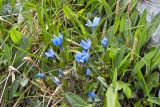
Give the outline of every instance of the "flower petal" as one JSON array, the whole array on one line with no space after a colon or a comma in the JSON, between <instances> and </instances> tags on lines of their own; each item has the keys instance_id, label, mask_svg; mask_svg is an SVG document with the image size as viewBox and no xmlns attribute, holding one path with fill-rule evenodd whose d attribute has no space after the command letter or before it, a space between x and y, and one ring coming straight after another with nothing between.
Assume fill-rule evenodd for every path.
<instances>
[{"instance_id":1,"label":"flower petal","mask_svg":"<svg viewBox=\"0 0 160 107\"><path fill-rule=\"evenodd\" d=\"M93 21L93 25L96 26L99 24L101 18L97 17L94 17Z\"/></svg>"},{"instance_id":2,"label":"flower petal","mask_svg":"<svg viewBox=\"0 0 160 107\"><path fill-rule=\"evenodd\" d=\"M93 25L93 24L89 19L86 25L85 23L85 27L86 26L92 27Z\"/></svg>"},{"instance_id":3,"label":"flower petal","mask_svg":"<svg viewBox=\"0 0 160 107\"><path fill-rule=\"evenodd\" d=\"M53 77L53 80L56 85L60 85L61 84L60 80L56 77Z\"/></svg>"},{"instance_id":4,"label":"flower petal","mask_svg":"<svg viewBox=\"0 0 160 107\"><path fill-rule=\"evenodd\" d=\"M54 57L55 54L54 53L52 49L48 49L48 51L44 53L47 57Z\"/></svg>"}]
</instances>

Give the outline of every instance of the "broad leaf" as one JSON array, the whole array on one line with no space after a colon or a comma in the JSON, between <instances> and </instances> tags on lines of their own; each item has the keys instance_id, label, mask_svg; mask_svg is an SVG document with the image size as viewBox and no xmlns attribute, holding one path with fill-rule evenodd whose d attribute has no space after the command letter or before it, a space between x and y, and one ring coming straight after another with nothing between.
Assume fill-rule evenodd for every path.
<instances>
[{"instance_id":1,"label":"broad leaf","mask_svg":"<svg viewBox=\"0 0 160 107\"><path fill-rule=\"evenodd\" d=\"M15 44L19 44L21 41L22 37L21 33L17 30L15 29L11 29L9 33L12 40Z\"/></svg>"},{"instance_id":2,"label":"broad leaf","mask_svg":"<svg viewBox=\"0 0 160 107\"><path fill-rule=\"evenodd\" d=\"M120 107L120 105L118 99L118 94L116 89L111 86L110 86L107 91L106 94L106 102L104 103L106 103L105 107Z\"/></svg>"},{"instance_id":3,"label":"broad leaf","mask_svg":"<svg viewBox=\"0 0 160 107\"><path fill-rule=\"evenodd\" d=\"M65 94L65 96L70 104L73 106L71 107L84 107L88 106L87 102L85 102L82 98L77 95L73 93L68 92L68 93Z\"/></svg>"},{"instance_id":4,"label":"broad leaf","mask_svg":"<svg viewBox=\"0 0 160 107\"><path fill-rule=\"evenodd\" d=\"M19 80L17 78L12 84L10 89L9 96L9 100L13 100L12 99L17 91L18 88L20 84L19 85Z\"/></svg>"},{"instance_id":5,"label":"broad leaf","mask_svg":"<svg viewBox=\"0 0 160 107\"><path fill-rule=\"evenodd\" d=\"M107 87L107 83L105 79L102 77L97 77L97 78L101 83L103 85L106 87Z\"/></svg>"},{"instance_id":6,"label":"broad leaf","mask_svg":"<svg viewBox=\"0 0 160 107\"><path fill-rule=\"evenodd\" d=\"M158 105L160 105L160 99L156 97L152 97L147 100Z\"/></svg>"},{"instance_id":7,"label":"broad leaf","mask_svg":"<svg viewBox=\"0 0 160 107\"><path fill-rule=\"evenodd\" d=\"M125 85L123 88L123 90L124 92L128 99L129 98L131 97L131 89L127 86L129 85Z\"/></svg>"}]
</instances>

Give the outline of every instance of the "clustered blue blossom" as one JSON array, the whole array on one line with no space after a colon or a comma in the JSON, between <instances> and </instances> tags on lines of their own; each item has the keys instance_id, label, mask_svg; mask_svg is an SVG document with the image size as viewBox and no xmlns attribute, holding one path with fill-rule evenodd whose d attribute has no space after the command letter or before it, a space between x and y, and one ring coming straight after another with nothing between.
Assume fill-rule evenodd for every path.
<instances>
[{"instance_id":1,"label":"clustered blue blossom","mask_svg":"<svg viewBox=\"0 0 160 107\"><path fill-rule=\"evenodd\" d=\"M83 63L87 62L89 59L89 52L87 52L83 50L80 54L80 52L77 52L75 56L75 60L78 62Z\"/></svg>"},{"instance_id":2,"label":"clustered blue blossom","mask_svg":"<svg viewBox=\"0 0 160 107\"><path fill-rule=\"evenodd\" d=\"M79 63L84 63L88 62L90 56L89 51L89 50L91 47L91 40L89 39L87 40L81 40L80 44L83 49L82 52L77 52L75 55L75 61ZM52 39L51 40L52 44L56 46L61 49L63 42L63 36L60 32L58 36L54 35L53 34L54 38ZM95 28L99 23L101 18L97 17L94 17L93 22L90 21L92 20L88 20L87 24L84 25L91 27L92 27L93 31ZM47 58L52 57L50 58L54 58L55 56L55 54L53 50L51 49L53 48L49 48L47 52L44 53ZM104 37L101 41L101 43L103 47L103 48L107 48L108 42L108 41L106 37ZM92 91L91 90L88 94L88 97L92 99L94 102L94 100L96 96L96 94ZM61 82L55 75L53 78L53 82L58 86L62 83ZM58 71L59 77L63 77L64 75L63 71L60 69L58 69ZM44 78L44 74L43 73L39 73L36 75L38 78L42 78L40 79ZM91 72L91 71L88 67L85 72L86 75L89 76Z\"/></svg>"},{"instance_id":3,"label":"clustered blue blossom","mask_svg":"<svg viewBox=\"0 0 160 107\"><path fill-rule=\"evenodd\" d=\"M91 42L89 38L87 41L83 40L82 39L80 45L82 46L83 50L82 52L77 52L75 56L75 58L76 62L85 63L89 60L89 55L90 57L89 53L89 50L91 46Z\"/></svg>"},{"instance_id":4,"label":"clustered blue blossom","mask_svg":"<svg viewBox=\"0 0 160 107\"><path fill-rule=\"evenodd\" d=\"M51 40L52 44L58 47L59 48L61 48L63 43L63 36L60 32L58 36L58 37L54 35L53 34L54 38L52 39ZM56 57L55 56L55 54L53 50L52 49L51 47L49 50L48 48L48 51L44 53L47 58L51 57L52 58ZM60 85L61 82L60 81L57 77L53 77L53 80L56 85ZM64 76L63 71L59 69L58 72L59 76L62 77ZM38 72L37 77L42 78L44 77L44 74L40 73L39 74Z\"/></svg>"},{"instance_id":5,"label":"clustered blue blossom","mask_svg":"<svg viewBox=\"0 0 160 107\"><path fill-rule=\"evenodd\" d=\"M59 37L56 37L54 34L54 39L51 39L51 41L53 44L54 45L60 47L58 48L62 47L63 40L63 36L60 32L59 35ZM55 54L53 50L50 48L50 50L49 48L47 52L45 52L45 54L47 57L51 57L54 58Z\"/></svg>"}]
</instances>

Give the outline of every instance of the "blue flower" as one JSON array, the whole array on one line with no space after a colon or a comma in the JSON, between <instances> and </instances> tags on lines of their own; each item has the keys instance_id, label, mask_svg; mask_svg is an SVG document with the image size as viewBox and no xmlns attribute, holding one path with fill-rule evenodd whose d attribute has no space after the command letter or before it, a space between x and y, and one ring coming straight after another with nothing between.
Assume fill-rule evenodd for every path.
<instances>
[{"instance_id":1,"label":"blue flower","mask_svg":"<svg viewBox=\"0 0 160 107\"><path fill-rule=\"evenodd\" d=\"M52 49L48 49L47 53L46 51L45 54L47 57L52 57L53 59L55 55Z\"/></svg>"},{"instance_id":2,"label":"blue flower","mask_svg":"<svg viewBox=\"0 0 160 107\"><path fill-rule=\"evenodd\" d=\"M84 63L84 61L82 53L76 53L75 58L76 61L79 62Z\"/></svg>"},{"instance_id":3,"label":"blue flower","mask_svg":"<svg viewBox=\"0 0 160 107\"><path fill-rule=\"evenodd\" d=\"M89 52L87 50L87 52L84 50L83 49L82 54L84 62L87 62L89 59Z\"/></svg>"},{"instance_id":4,"label":"blue flower","mask_svg":"<svg viewBox=\"0 0 160 107\"><path fill-rule=\"evenodd\" d=\"M88 93L88 97L92 99L94 99L96 96L96 94L92 91Z\"/></svg>"},{"instance_id":5,"label":"blue flower","mask_svg":"<svg viewBox=\"0 0 160 107\"><path fill-rule=\"evenodd\" d=\"M91 71L90 70L88 67L86 70L86 75L89 76Z\"/></svg>"},{"instance_id":6,"label":"blue flower","mask_svg":"<svg viewBox=\"0 0 160 107\"><path fill-rule=\"evenodd\" d=\"M105 36L102 41L101 39L101 43L104 48L106 48L108 44L108 40Z\"/></svg>"},{"instance_id":7,"label":"blue flower","mask_svg":"<svg viewBox=\"0 0 160 107\"><path fill-rule=\"evenodd\" d=\"M44 78L44 74L43 73L39 73L36 75L38 78L42 78L40 79Z\"/></svg>"},{"instance_id":8,"label":"blue flower","mask_svg":"<svg viewBox=\"0 0 160 107\"><path fill-rule=\"evenodd\" d=\"M62 46L63 40L63 35L59 33L59 37L56 37L54 34L54 39L51 39L52 43L57 46L60 47Z\"/></svg>"},{"instance_id":9,"label":"blue flower","mask_svg":"<svg viewBox=\"0 0 160 107\"><path fill-rule=\"evenodd\" d=\"M63 77L64 75L63 71L60 69L58 69L58 73L60 77Z\"/></svg>"},{"instance_id":10,"label":"blue flower","mask_svg":"<svg viewBox=\"0 0 160 107\"><path fill-rule=\"evenodd\" d=\"M53 77L53 79L54 83L58 86L62 83L60 81L57 77Z\"/></svg>"},{"instance_id":11,"label":"blue flower","mask_svg":"<svg viewBox=\"0 0 160 107\"><path fill-rule=\"evenodd\" d=\"M91 42L89 38L87 41L83 40L82 39L80 45L82 46L84 50L88 50L91 46Z\"/></svg>"},{"instance_id":12,"label":"blue flower","mask_svg":"<svg viewBox=\"0 0 160 107\"><path fill-rule=\"evenodd\" d=\"M89 53L83 50L82 53L76 53L75 58L76 61L82 63L84 63L88 61L89 59Z\"/></svg>"},{"instance_id":13,"label":"blue flower","mask_svg":"<svg viewBox=\"0 0 160 107\"><path fill-rule=\"evenodd\" d=\"M94 17L93 21L92 23L89 19L87 23L87 24L84 25L94 28L93 29L99 24L101 18L97 17Z\"/></svg>"}]
</instances>

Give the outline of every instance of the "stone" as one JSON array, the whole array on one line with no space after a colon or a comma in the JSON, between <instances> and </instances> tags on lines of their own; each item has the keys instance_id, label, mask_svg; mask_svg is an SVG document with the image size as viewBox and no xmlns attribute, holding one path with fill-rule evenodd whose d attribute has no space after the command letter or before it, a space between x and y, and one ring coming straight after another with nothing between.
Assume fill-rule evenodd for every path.
<instances>
[{"instance_id":1,"label":"stone","mask_svg":"<svg viewBox=\"0 0 160 107\"><path fill-rule=\"evenodd\" d=\"M153 17L159 13L160 13L160 7L159 3L160 5L160 0L149 0L151 1L139 2L138 3L137 8L139 12L139 13L141 16L143 12L146 8L147 14L146 19L148 24L152 19ZM160 25L159 25L156 30L153 34L151 38L150 43L153 45L160 45Z\"/></svg>"}]
</instances>

